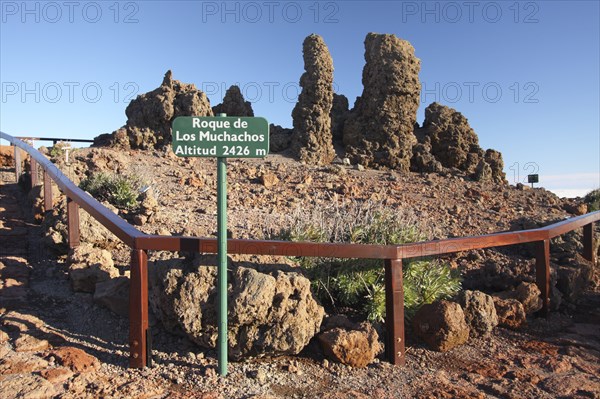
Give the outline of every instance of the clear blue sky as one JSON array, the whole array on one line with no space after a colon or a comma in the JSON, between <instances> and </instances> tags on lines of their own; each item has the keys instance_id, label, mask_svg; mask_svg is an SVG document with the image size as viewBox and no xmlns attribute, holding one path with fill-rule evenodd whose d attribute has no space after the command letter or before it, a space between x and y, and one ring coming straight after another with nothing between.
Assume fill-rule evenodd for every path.
<instances>
[{"instance_id":1,"label":"clear blue sky","mask_svg":"<svg viewBox=\"0 0 600 399\"><path fill-rule=\"evenodd\" d=\"M540 184L561 194L581 194L600 185L600 10L598 1L262 1L239 2L205 1L0 1L0 129L10 134L90 138L116 129L126 122L125 107L134 96L158 87L166 70L173 69L173 78L196 85L206 91L213 105L218 104L229 85L238 83L258 116L291 128L291 112L299 89L298 80L303 71L302 40L312 32L322 35L334 58L336 91L349 97L351 105L362 90L361 77L364 61L364 39L367 32L392 33L412 43L422 64L420 77L424 90L417 120L422 123L425 106L436 100L463 112L479 136L481 146L502 151L509 181L523 180L528 173L540 173Z\"/></svg>"}]
</instances>

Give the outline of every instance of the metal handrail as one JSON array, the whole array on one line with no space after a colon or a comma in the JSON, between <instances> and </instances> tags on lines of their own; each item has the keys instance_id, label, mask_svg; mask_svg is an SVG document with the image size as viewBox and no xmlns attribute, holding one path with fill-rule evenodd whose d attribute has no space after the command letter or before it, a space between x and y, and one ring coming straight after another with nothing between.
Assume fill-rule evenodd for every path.
<instances>
[{"instance_id":1,"label":"metal handrail","mask_svg":"<svg viewBox=\"0 0 600 399\"><path fill-rule=\"evenodd\" d=\"M228 252L234 254L246 254L346 258L385 259L386 311L386 356L392 364L403 365L405 361L403 288L402 283L402 259L445 254L471 250L527 243L536 243L536 283L540 289L543 303L542 314L547 314L549 309L550 283L550 239L583 226L583 257L595 263L593 223L600 220L600 210L536 229L502 232L478 236L454 238L398 245L347 244L228 239ZM147 250L157 250L217 253L217 241L213 238L149 235L140 231L115 214L69 180L57 167L34 148L20 140L0 131L0 139L5 139L15 146L16 175L18 180L20 172L20 154L17 148L21 148L31 156L31 169L36 170L38 164L44 171L44 197L45 211L53 207L50 183L52 179L67 197L67 211L70 248L79 245L78 207L80 206L132 249L130 296L130 367L145 367L149 361L148 320ZM32 173L32 186L37 184L37 173Z\"/></svg>"}]
</instances>

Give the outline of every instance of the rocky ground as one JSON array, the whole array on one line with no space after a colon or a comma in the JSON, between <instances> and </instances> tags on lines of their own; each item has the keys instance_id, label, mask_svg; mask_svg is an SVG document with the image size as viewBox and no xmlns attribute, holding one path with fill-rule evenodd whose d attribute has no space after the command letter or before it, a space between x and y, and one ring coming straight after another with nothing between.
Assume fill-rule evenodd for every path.
<instances>
[{"instance_id":1,"label":"rocky ground","mask_svg":"<svg viewBox=\"0 0 600 399\"><path fill-rule=\"evenodd\" d=\"M0 188L0 279L0 390L2 397L36 397L245 398L472 398L554 398L559 397L600 398L600 289L596 281L577 299L552 312L548 318L529 317L527 325L515 330L497 327L487 338L471 338L466 344L443 353L432 351L415 339L407 326L407 366L394 367L381 358L364 368L352 368L325 359L315 339L297 356L251 359L230 363L229 374L225 379L216 374L216 352L197 347L187 339L167 333L158 321L151 319L154 366L141 370L128 369L128 320L95 303L92 294L72 291L65 254L45 244L54 240L43 237L43 226L36 225L28 197L12 182L14 174L5 167ZM396 209L423 229L430 238L477 235L492 232L528 228L570 217L583 210L576 203L562 200L545 190L470 181L459 174L399 174L391 171L367 170L339 162L323 167L303 165L283 155L270 156L265 160L231 160L228 167L229 189L229 227L234 238L262 238L288 225L296 217L313 217L315 211L371 201ZM157 202L150 214L120 213L146 233L210 236L216 231L216 168L214 160L177 158L168 152L82 149L73 153L70 166L58 161L65 174L78 183L86 174L107 171L140 176L152 189ZM534 258L527 245L514 249L482 250L442 258L464 272L466 287L498 291L517 285L519 281L534 281ZM565 264L578 262L576 236L553 242L553 262ZM123 276L127 274L129 250L113 240L107 247ZM162 254L150 254L153 260Z\"/></svg>"}]
</instances>

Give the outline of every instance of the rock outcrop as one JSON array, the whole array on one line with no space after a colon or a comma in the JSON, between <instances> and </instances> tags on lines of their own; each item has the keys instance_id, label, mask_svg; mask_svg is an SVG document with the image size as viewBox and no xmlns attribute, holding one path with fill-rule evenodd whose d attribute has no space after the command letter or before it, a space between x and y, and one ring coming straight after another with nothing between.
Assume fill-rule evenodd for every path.
<instances>
[{"instance_id":1,"label":"rock outcrop","mask_svg":"<svg viewBox=\"0 0 600 399\"><path fill-rule=\"evenodd\" d=\"M454 109L434 102L425 109L425 120L422 128L417 128L415 132L419 142L413 149L413 158L411 164L413 171L424 172L438 171L438 166L432 159L436 159L443 168L458 170L462 171L479 181L499 183L505 183L505 175L503 171L504 164L500 152L491 149L484 151L479 145L478 136L470 126L467 119L459 112Z\"/></svg>"},{"instance_id":2,"label":"rock outcrop","mask_svg":"<svg viewBox=\"0 0 600 399\"><path fill-rule=\"evenodd\" d=\"M349 104L348 100L346 96L333 93L333 100L331 112L331 128L333 140L342 144L343 140L343 134L344 126L345 122L349 115Z\"/></svg>"},{"instance_id":3,"label":"rock outcrop","mask_svg":"<svg viewBox=\"0 0 600 399\"><path fill-rule=\"evenodd\" d=\"M162 148L167 146L172 142L171 128L172 120L178 116L212 116L213 112L208 99L204 93L196 88L194 84L188 84L172 79L172 72L168 70L160 87L150 92L139 95L136 99L132 100L126 109L127 120L126 125L111 134L103 134L94 139L94 146L111 146L124 148L143 149Z\"/></svg>"},{"instance_id":4,"label":"rock outcrop","mask_svg":"<svg viewBox=\"0 0 600 399\"><path fill-rule=\"evenodd\" d=\"M254 113L250 102L245 100L238 85L232 85L226 92L222 103L212 107L214 116L224 112L228 116L253 117Z\"/></svg>"},{"instance_id":5,"label":"rock outcrop","mask_svg":"<svg viewBox=\"0 0 600 399\"><path fill-rule=\"evenodd\" d=\"M355 105L345 123L343 140L347 155L353 162L368 166L384 166L403 171L409 171L413 145L417 143L413 132L420 99L421 86L418 75L420 70L420 60L414 56L414 49L410 43L390 34L369 33L365 40L365 64L362 80L364 88L361 96L357 98Z\"/></svg>"},{"instance_id":6,"label":"rock outcrop","mask_svg":"<svg viewBox=\"0 0 600 399\"><path fill-rule=\"evenodd\" d=\"M284 128L279 125L270 124L269 129L270 135L269 142L270 148L270 152L281 152L288 149L291 144L293 131L292 129Z\"/></svg>"},{"instance_id":7,"label":"rock outcrop","mask_svg":"<svg viewBox=\"0 0 600 399\"><path fill-rule=\"evenodd\" d=\"M333 62L327 46L320 36L312 34L305 39L303 44L304 72L300 79L300 84L302 91L299 96L298 101L292 112L293 124L293 137L292 146L294 154L300 161L310 164L328 164L336 157L332 142L331 113L333 102Z\"/></svg>"},{"instance_id":8,"label":"rock outcrop","mask_svg":"<svg viewBox=\"0 0 600 399\"><path fill-rule=\"evenodd\" d=\"M230 357L237 359L250 356L298 354L319 330L324 313L323 309L314 299L310 290L310 281L299 274L275 271L267 275L252 268L229 264L230 271L228 295L229 311L228 339ZM217 340L217 325L216 258L212 256L197 256L193 261L178 259L157 262L150 267L150 303L155 314L168 330L185 335L200 346L214 348Z\"/></svg>"}]
</instances>

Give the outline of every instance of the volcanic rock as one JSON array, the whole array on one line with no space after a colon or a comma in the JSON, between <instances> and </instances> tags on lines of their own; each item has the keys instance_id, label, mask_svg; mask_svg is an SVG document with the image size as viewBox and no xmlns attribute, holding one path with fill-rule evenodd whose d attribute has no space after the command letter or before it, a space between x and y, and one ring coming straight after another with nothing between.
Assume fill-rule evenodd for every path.
<instances>
[{"instance_id":1,"label":"volcanic rock","mask_svg":"<svg viewBox=\"0 0 600 399\"><path fill-rule=\"evenodd\" d=\"M419 105L421 85L419 80L420 60L414 56L414 49L410 43L390 34L369 33L365 40L365 64L362 80L364 88L361 96L357 98L355 105L345 123L343 140L347 155L353 162L366 166L385 166L403 171L409 171L413 145L417 143L413 132L416 121L416 113Z\"/></svg>"},{"instance_id":2,"label":"volcanic rock","mask_svg":"<svg viewBox=\"0 0 600 399\"><path fill-rule=\"evenodd\" d=\"M93 247L91 244L84 243L71 250L69 254L69 275L71 279L72 286L75 291L88 292L93 293L97 282L108 280L119 276L119 271L114 265L112 257L109 251Z\"/></svg>"},{"instance_id":3,"label":"volcanic rock","mask_svg":"<svg viewBox=\"0 0 600 399\"><path fill-rule=\"evenodd\" d=\"M489 335L498 324L498 319L494 304L493 298L485 293L478 291L465 290L461 296L461 303L464 313L466 322L470 328L470 336L473 337Z\"/></svg>"},{"instance_id":4,"label":"volcanic rock","mask_svg":"<svg viewBox=\"0 0 600 399\"><path fill-rule=\"evenodd\" d=\"M291 144L292 138L293 129L284 128L279 125L270 124L269 128L270 134L269 144L270 148L270 152L280 152L285 150L289 148Z\"/></svg>"},{"instance_id":5,"label":"volcanic rock","mask_svg":"<svg viewBox=\"0 0 600 399\"><path fill-rule=\"evenodd\" d=\"M250 102L245 100L238 86L233 84L226 92L222 103L212 107L214 116L224 112L227 116L254 117L254 112Z\"/></svg>"},{"instance_id":6,"label":"volcanic rock","mask_svg":"<svg viewBox=\"0 0 600 399\"><path fill-rule=\"evenodd\" d=\"M494 296L494 302L500 326L507 327L513 329L518 329L526 324L526 314L523 305L517 299L502 299Z\"/></svg>"},{"instance_id":7,"label":"volcanic rock","mask_svg":"<svg viewBox=\"0 0 600 399\"><path fill-rule=\"evenodd\" d=\"M329 164L336 157L332 142L331 119L331 114L333 102L333 62L327 46L320 36L311 33L303 42L303 54L305 71L299 80L302 91L299 96L298 101L292 112L293 122L293 135L292 146L294 154L300 161L310 164Z\"/></svg>"},{"instance_id":8,"label":"volcanic rock","mask_svg":"<svg viewBox=\"0 0 600 399\"><path fill-rule=\"evenodd\" d=\"M343 140L343 131L345 122L349 115L349 103L347 97L343 95L339 95L335 93L333 95L333 102L331 112L331 128L333 140L341 143Z\"/></svg>"},{"instance_id":9,"label":"volcanic rock","mask_svg":"<svg viewBox=\"0 0 600 399\"><path fill-rule=\"evenodd\" d=\"M136 99L132 100L125 112L128 118L126 125L111 134L105 134L94 138L94 146L111 146L123 148L143 149L162 148L167 146L172 142L171 127L173 119L178 116L212 116L213 112L209 101L204 92L197 89L194 84L188 84L172 79L172 72L168 70L160 87L150 92L139 95Z\"/></svg>"},{"instance_id":10,"label":"volcanic rock","mask_svg":"<svg viewBox=\"0 0 600 399\"><path fill-rule=\"evenodd\" d=\"M447 301L441 301L424 305L418 310L413 319L413 329L416 335L420 338L432 349L438 351L445 352L457 346L464 344L469 339L470 330L465 320L465 315L460 305L456 303Z\"/></svg>"},{"instance_id":11,"label":"volcanic rock","mask_svg":"<svg viewBox=\"0 0 600 399\"><path fill-rule=\"evenodd\" d=\"M310 281L299 274L275 270L267 274L248 267L237 266L230 263L228 267L230 271L228 293L229 313L228 335L229 353L234 360L250 356L298 354L319 330L324 313L323 308L314 300L310 288ZM212 256L198 256L193 260L176 259L157 262L150 267L150 303L155 314L168 330L184 335L200 346L214 348L217 340L217 325L216 258Z\"/></svg>"},{"instance_id":12,"label":"volcanic rock","mask_svg":"<svg viewBox=\"0 0 600 399\"><path fill-rule=\"evenodd\" d=\"M373 362L376 356L382 349L382 347L379 342L377 333L370 323L365 322L353 329L347 330L343 328L335 328L325 332L319 336L319 341L326 357L331 360L354 367L364 367Z\"/></svg>"},{"instance_id":13,"label":"volcanic rock","mask_svg":"<svg viewBox=\"0 0 600 399\"><path fill-rule=\"evenodd\" d=\"M443 167L462 171L471 176L476 180L486 182L502 183L506 182L503 170L504 164L500 152L490 149L485 151L479 146L478 137L475 132L470 126L467 119L459 112L454 109L434 102L425 109L425 120L422 128L416 129L416 134L422 147L413 148L414 155L412 163L414 171L431 172L431 162L424 153L429 150L436 160L440 162ZM423 159L430 161L425 163Z\"/></svg>"}]
</instances>

